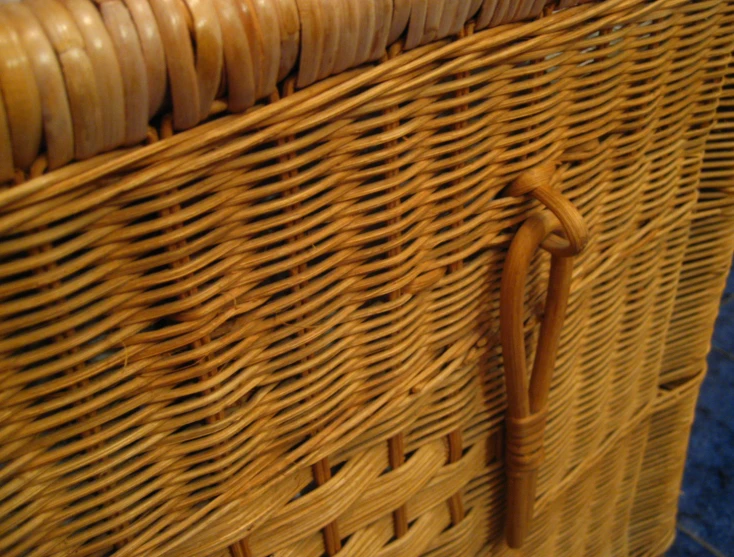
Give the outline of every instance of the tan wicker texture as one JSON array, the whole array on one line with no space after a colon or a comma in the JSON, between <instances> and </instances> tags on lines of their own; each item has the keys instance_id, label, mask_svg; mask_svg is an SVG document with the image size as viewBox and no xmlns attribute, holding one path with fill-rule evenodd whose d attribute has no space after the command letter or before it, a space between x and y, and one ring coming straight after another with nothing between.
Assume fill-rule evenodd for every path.
<instances>
[{"instance_id":1,"label":"tan wicker texture","mask_svg":"<svg viewBox=\"0 0 734 557\"><path fill-rule=\"evenodd\" d=\"M99 19L82 17L81 1L33 0L0 9L0 47L15 54L17 76L35 80L38 98L24 101L0 79L0 167L15 175L0 190L0 556L373 557L511 555L506 541L505 378L500 338L500 286L507 250L519 228L542 204L506 190L526 170L551 167L550 185L579 210L588 228L588 246L573 261L569 300L548 398L543 461L538 473L534 518L522 554L537 556L661 555L673 539L677 496L688 435L723 277L734 247L734 40L734 0L609 0L556 11L550 4L539 19L479 30L482 10L500 2L473 2L459 35L406 50L411 22L379 61L295 90L302 73L292 72L266 102L240 115L226 115L236 67L245 50L268 59L239 15L229 23L249 40L233 45L205 28L245 5L257 11L268 3L247 0L102 2ZM101 152L112 141L137 141L111 124L94 102L80 103L91 83L78 72L95 72L111 52L118 52L126 123L133 104L148 118L146 144L63 166L71 157ZM533 361L546 296L550 257L538 254L529 266L523 316L527 361ZM74 47L77 36L49 28L63 8L99 33L119 14L128 14L102 53ZM240 111L284 71L280 58L236 89ZM188 39L167 86L161 89L161 52L168 53L180 34ZM48 91L67 95L68 110L50 128ZM127 29L159 31L139 36L128 60L120 61ZM58 54L40 65L19 50L30 46ZM82 145L63 143L67 129L92 131ZM147 92L130 101L125 84L134 74ZM173 131L200 119L211 96L210 120L180 134ZM15 106L37 107L40 119L24 121ZM211 83L204 62L222 67L221 83ZM296 64L292 42L280 43ZM18 135L23 125L42 135Z\"/></svg>"},{"instance_id":2,"label":"tan wicker texture","mask_svg":"<svg viewBox=\"0 0 734 557\"><path fill-rule=\"evenodd\" d=\"M13 178L13 165L27 172L45 143L48 168L57 169L75 157L81 159L145 140L148 121L170 108L175 130L189 129L207 118L215 105L215 98L222 95L230 112L242 112L277 91L277 83L298 66L297 81L299 88L367 62L378 61L398 38L404 35L403 50L457 35L472 17L475 30L536 18L545 11L582 4L584 0L374 0L21 0L0 3L0 98L0 182Z\"/></svg>"}]
</instances>

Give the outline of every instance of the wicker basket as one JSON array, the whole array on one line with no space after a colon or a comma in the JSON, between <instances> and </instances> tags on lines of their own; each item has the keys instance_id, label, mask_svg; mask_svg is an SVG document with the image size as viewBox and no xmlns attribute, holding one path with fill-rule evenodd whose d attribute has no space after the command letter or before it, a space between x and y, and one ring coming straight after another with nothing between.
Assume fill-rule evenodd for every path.
<instances>
[{"instance_id":1,"label":"wicker basket","mask_svg":"<svg viewBox=\"0 0 734 557\"><path fill-rule=\"evenodd\" d=\"M723 280L734 249L734 0L608 0L600 2L461 0L103 0L26 0L0 6L0 556L371 557L510 555L514 546L533 556L661 555L674 538L677 496L690 427Z\"/></svg>"}]
</instances>

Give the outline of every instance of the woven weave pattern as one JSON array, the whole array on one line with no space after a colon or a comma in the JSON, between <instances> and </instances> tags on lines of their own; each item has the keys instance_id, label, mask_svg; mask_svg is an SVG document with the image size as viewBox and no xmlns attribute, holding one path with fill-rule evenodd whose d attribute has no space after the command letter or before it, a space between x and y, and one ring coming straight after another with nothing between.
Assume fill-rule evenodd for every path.
<instances>
[{"instance_id":1,"label":"woven weave pattern","mask_svg":"<svg viewBox=\"0 0 734 557\"><path fill-rule=\"evenodd\" d=\"M519 173L548 160L558 163L552 184L578 207L589 227L590 245L575 261L570 301L551 391L535 521L526 555L659 555L672 540L677 489L715 306L734 243L732 134L734 1L610 0L554 13L529 23L476 32L471 20L457 38L404 51L398 41L378 65L341 74L297 92L292 76L267 103L243 115L224 115L177 135L170 115L148 131L148 144L46 172L44 158L0 193L0 550L2 556L119 555L208 557L435 556L510 555L502 539L505 500L503 367L499 339L499 288L504 256L516 228L538 204L502 194ZM548 259L534 260L526 290L526 342L531 360L545 297Z\"/></svg>"},{"instance_id":2,"label":"woven weave pattern","mask_svg":"<svg viewBox=\"0 0 734 557\"><path fill-rule=\"evenodd\" d=\"M243 112L277 91L277 85L297 67L296 80L299 88L385 56L386 49L401 37L404 50L458 35L469 19L477 30L537 18L545 11L569 8L592 0L16 0L0 4L0 119L0 183L12 179L16 168L26 172L42 151L51 170L123 146L140 144L145 138L149 121L170 110L175 130L191 129L223 106L214 99L225 98L229 112Z\"/></svg>"}]
</instances>

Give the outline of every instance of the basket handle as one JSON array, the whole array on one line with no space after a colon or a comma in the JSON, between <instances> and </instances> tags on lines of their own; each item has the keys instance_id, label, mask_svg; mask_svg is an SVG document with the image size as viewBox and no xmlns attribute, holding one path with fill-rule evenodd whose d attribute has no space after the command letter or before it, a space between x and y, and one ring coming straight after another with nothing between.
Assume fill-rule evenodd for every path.
<instances>
[{"instance_id":1,"label":"basket handle","mask_svg":"<svg viewBox=\"0 0 734 557\"><path fill-rule=\"evenodd\" d=\"M501 285L500 322L507 397L506 440L506 468L508 488L506 539L511 548L522 548L533 517L538 470L544 460L544 439L547 411L547 404L558 345L568 302L573 266L573 256L583 250L587 242L588 232L582 216L568 200L550 188L554 166L546 165L523 174L509 189L510 196L530 194L550 210L532 214L520 228L512 242L505 262ZM525 284L531 260L541 247L552 254L551 267L544 315L531 377L528 381L523 325Z\"/></svg>"}]
</instances>

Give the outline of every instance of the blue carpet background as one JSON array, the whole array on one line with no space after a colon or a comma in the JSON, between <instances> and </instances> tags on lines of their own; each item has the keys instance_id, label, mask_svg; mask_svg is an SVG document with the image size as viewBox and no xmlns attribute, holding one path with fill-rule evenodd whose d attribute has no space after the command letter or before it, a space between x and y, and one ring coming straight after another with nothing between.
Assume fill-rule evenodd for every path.
<instances>
[{"instance_id":1,"label":"blue carpet background","mask_svg":"<svg viewBox=\"0 0 734 557\"><path fill-rule=\"evenodd\" d=\"M677 538L667 557L734 557L734 273L730 273L715 331L711 352L708 359L709 369L701 391L690 443L680 502Z\"/></svg>"}]
</instances>

